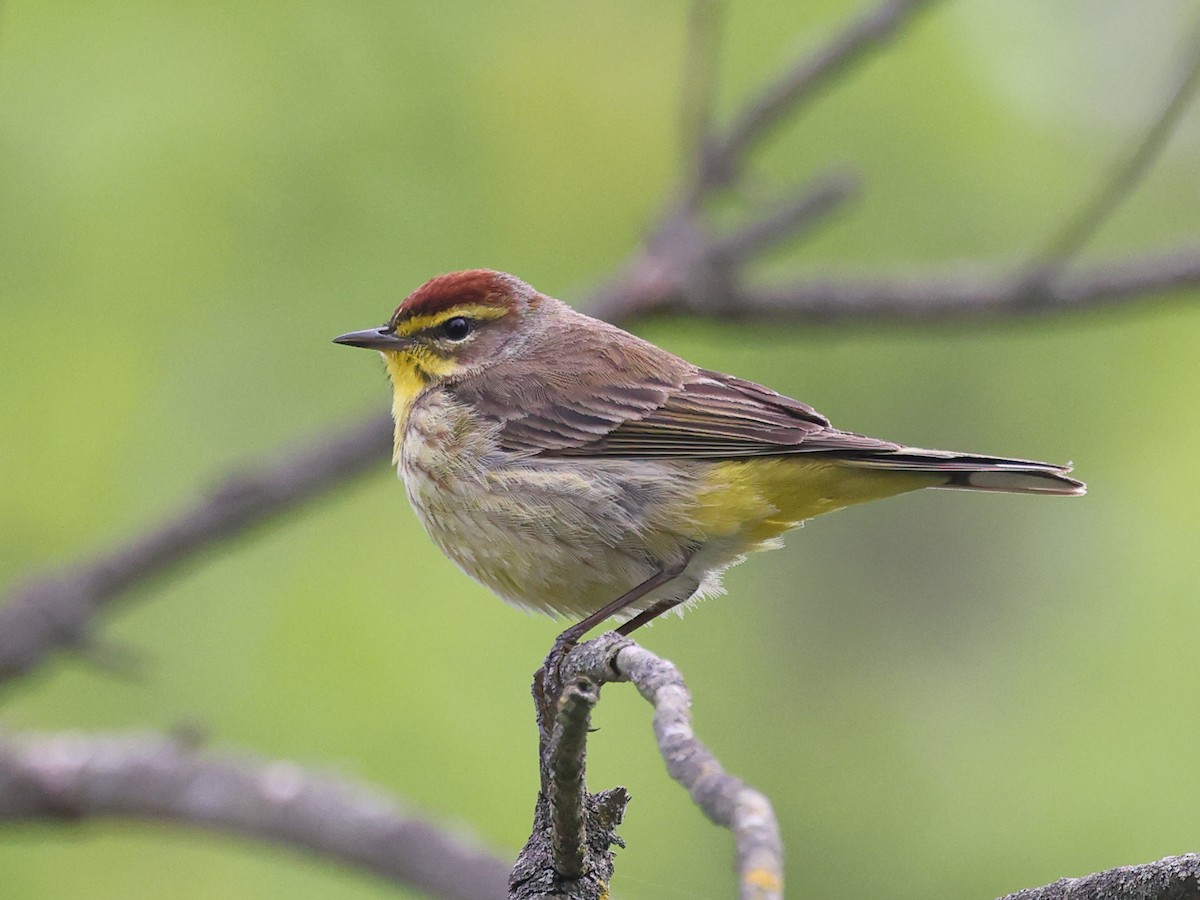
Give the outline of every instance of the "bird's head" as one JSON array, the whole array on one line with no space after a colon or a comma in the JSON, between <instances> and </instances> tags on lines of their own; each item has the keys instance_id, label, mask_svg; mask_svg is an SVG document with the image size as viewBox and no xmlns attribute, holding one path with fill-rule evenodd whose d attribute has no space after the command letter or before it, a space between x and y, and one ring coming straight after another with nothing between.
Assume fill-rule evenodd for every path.
<instances>
[{"instance_id":1,"label":"bird's head","mask_svg":"<svg viewBox=\"0 0 1200 900\"><path fill-rule=\"evenodd\" d=\"M414 394L424 387L470 375L518 352L547 301L527 284L509 274L479 268L447 274L429 280L406 298L383 327L348 333L335 338L334 343L377 350L382 355L397 392Z\"/></svg>"}]
</instances>

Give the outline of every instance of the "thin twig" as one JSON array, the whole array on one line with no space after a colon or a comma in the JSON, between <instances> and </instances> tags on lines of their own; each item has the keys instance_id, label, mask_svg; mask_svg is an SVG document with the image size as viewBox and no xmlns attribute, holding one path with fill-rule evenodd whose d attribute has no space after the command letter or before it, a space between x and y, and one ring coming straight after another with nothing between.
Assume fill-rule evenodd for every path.
<instances>
[{"instance_id":1,"label":"thin twig","mask_svg":"<svg viewBox=\"0 0 1200 900\"><path fill-rule=\"evenodd\" d=\"M1090 199L1047 243L1046 249L1031 262L1025 281L1027 291L1031 292L1051 281L1061 273L1144 178L1163 150L1200 86L1200 21L1190 37L1185 54L1182 74L1165 103L1127 157L1115 167L1109 178Z\"/></svg>"},{"instance_id":2,"label":"thin twig","mask_svg":"<svg viewBox=\"0 0 1200 900\"><path fill-rule=\"evenodd\" d=\"M858 191L857 178L842 172L832 172L814 179L795 195L780 202L771 210L741 227L729 236L715 239L710 254L732 266L742 266L784 241L792 239L818 221L825 220L836 210L855 197Z\"/></svg>"},{"instance_id":3,"label":"thin twig","mask_svg":"<svg viewBox=\"0 0 1200 900\"><path fill-rule=\"evenodd\" d=\"M697 195L710 192L713 188L727 186L738 174L749 151L764 140L788 117L790 124L802 106L857 64L864 61L893 39L922 12L932 7L939 0L888 0L870 9L810 55L803 57L791 68L768 84L759 96L743 106L726 130L708 141L699 177L689 193Z\"/></svg>"},{"instance_id":4,"label":"thin twig","mask_svg":"<svg viewBox=\"0 0 1200 900\"><path fill-rule=\"evenodd\" d=\"M509 865L466 839L400 810L394 801L366 787L337 778L306 772L293 764L196 750L160 735L87 736L68 734L0 736L0 822L86 821L108 819L161 820L308 850L331 860L372 873L391 882L452 900L503 900Z\"/></svg>"},{"instance_id":5,"label":"thin twig","mask_svg":"<svg viewBox=\"0 0 1200 900\"><path fill-rule=\"evenodd\" d=\"M691 697L678 670L671 664L637 645L622 647L611 658L610 666L635 685L643 697L655 707L654 732L670 775L687 789L694 802L716 824L729 829L735 838L741 898L745 900L772 900L783 896L783 850L779 827L770 803L764 795L725 772L711 752L694 736L691 720Z\"/></svg>"}]
</instances>

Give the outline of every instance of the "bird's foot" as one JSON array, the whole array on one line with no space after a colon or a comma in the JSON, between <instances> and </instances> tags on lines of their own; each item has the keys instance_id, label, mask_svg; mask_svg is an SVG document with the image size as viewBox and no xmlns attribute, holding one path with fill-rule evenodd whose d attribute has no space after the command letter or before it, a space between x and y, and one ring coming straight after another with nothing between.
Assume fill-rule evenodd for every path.
<instances>
[{"instance_id":1,"label":"bird's foot","mask_svg":"<svg viewBox=\"0 0 1200 900\"><path fill-rule=\"evenodd\" d=\"M577 646L578 637L572 633L572 629L568 629L557 637L542 665L535 673L533 691L538 713L539 732L544 740L550 737L563 686L563 664L568 654Z\"/></svg>"}]
</instances>

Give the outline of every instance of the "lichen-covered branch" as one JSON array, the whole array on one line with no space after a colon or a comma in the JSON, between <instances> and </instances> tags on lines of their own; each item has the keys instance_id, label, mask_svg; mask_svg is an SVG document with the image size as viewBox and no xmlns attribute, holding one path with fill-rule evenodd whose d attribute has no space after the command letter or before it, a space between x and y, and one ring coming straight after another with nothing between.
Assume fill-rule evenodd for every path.
<instances>
[{"instance_id":1,"label":"lichen-covered branch","mask_svg":"<svg viewBox=\"0 0 1200 900\"><path fill-rule=\"evenodd\" d=\"M736 862L741 900L777 900L783 896L782 847L776 818L766 797L727 772L696 737L691 723L690 696L677 668L629 639L611 632L570 650L559 662L559 679L569 686L582 678L596 685L629 680L654 707L654 732L669 773L687 789L694 802L711 820L733 832L736 845ZM1078 878L1066 878L1045 886L1021 890L999 900L1182 900L1200 897L1200 854L1193 853L1135 866L1122 867ZM602 892L575 891L576 885L569 882L551 885L545 894L523 894L519 897L570 897L574 900L595 900L606 895ZM552 824L546 817L535 817L534 838L552 842Z\"/></svg>"},{"instance_id":2,"label":"lichen-covered branch","mask_svg":"<svg viewBox=\"0 0 1200 900\"><path fill-rule=\"evenodd\" d=\"M203 751L160 735L113 735L44 734L40 735L0 735L0 824L52 821L76 823L105 819L158 820L300 848L446 900L502 900L509 865L464 837L405 812L378 791L334 777L308 772L292 763Z\"/></svg>"},{"instance_id":3,"label":"lichen-covered branch","mask_svg":"<svg viewBox=\"0 0 1200 900\"><path fill-rule=\"evenodd\" d=\"M577 879L586 871L585 858L587 835L584 811L586 790L585 779L586 740L592 709L599 700L599 687L586 678L576 678L560 695L550 745L545 755L547 761L545 774L548 785L547 796L552 837L552 849L555 871L565 879Z\"/></svg>"},{"instance_id":4,"label":"lichen-covered branch","mask_svg":"<svg viewBox=\"0 0 1200 900\"><path fill-rule=\"evenodd\" d=\"M655 656L640 646L620 648L610 664L624 677L633 682L640 692L655 708L654 731L670 775L685 787L694 801L714 823L732 830L737 848L737 864L743 900L782 897L783 850L777 822L770 804L765 796L724 771L717 760L695 736L691 724L691 698L679 673L672 664Z\"/></svg>"},{"instance_id":5,"label":"lichen-covered branch","mask_svg":"<svg viewBox=\"0 0 1200 900\"><path fill-rule=\"evenodd\" d=\"M1195 900L1200 897L1200 854L1191 853L1141 865L1117 868L1078 878L1066 878L1042 887L1027 889L1007 895L999 900Z\"/></svg>"}]
</instances>

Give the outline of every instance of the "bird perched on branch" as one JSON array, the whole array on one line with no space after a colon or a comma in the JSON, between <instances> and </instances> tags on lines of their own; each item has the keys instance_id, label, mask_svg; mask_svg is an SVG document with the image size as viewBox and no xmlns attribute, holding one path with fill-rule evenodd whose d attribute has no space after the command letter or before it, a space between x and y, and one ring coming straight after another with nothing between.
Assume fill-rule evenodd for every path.
<instances>
[{"instance_id":1,"label":"bird perched on branch","mask_svg":"<svg viewBox=\"0 0 1200 900\"><path fill-rule=\"evenodd\" d=\"M586 316L507 273L471 270L434 277L408 296L384 326L342 335L334 342L380 351L394 389L395 461L413 507L433 540L463 570L515 606L580 620L561 637L571 643L611 615L623 620L622 634L683 603L721 592L721 574L752 551L778 547L780 536L809 518L847 506L927 487L1058 495L1083 495L1086 486L1067 476L1070 466L911 447L840 430L811 407L758 384L701 368L606 322Z\"/></svg>"}]
</instances>

